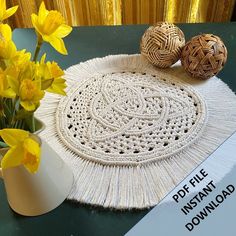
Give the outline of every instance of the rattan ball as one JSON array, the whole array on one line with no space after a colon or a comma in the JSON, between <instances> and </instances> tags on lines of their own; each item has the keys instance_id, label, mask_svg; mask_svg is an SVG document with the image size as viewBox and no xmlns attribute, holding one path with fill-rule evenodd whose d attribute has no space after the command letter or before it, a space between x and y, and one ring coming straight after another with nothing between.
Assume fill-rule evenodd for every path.
<instances>
[{"instance_id":1,"label":"rattan ball","mask_svg":"<svg viewBox=\"0 0 236 236\"><path fill-rule=\"evenodd\" d=\"M190 41L187 42L182 51L181 60L182 65L187 72L193 77L202 79L206 79L210 78L218 73L222 69L226 62L227 58L227 51L226 47L223 42L218 36L211 34L204 34L193 37Z\"/></svg>"},{"instance_id":2,"label":"rattan ball","mask_svg":"<svg viewBox=\"0 0 236 236\"><path fill-rule=\"evenodd\" d=\"M181 50L185 43L185 38L183 33L176 25L165 22L158 22L153 26L149 27L145 32L141 40L141 54L145 57L154 65L160 68L165 68L169 67L173 64L178 61L181 55Z\"/></svg>"}]
</instances>

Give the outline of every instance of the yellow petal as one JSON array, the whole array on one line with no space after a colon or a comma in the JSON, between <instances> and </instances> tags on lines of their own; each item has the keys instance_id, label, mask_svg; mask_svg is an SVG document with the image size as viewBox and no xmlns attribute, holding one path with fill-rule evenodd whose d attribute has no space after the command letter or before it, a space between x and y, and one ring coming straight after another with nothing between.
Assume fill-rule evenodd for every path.
<instances>
[{"instance_id":1,"label":"yellow petal","mask_svg":"<svg viewBox=\"0 0 236 236\"><path fill-rule=\"evenodd\" d=\"M12 58L12 64L19 69L24 68L27 63L29 63L31 57L31 53L27 52L24 51L26 50L22 50L20 51L16 51L14 58Z\"/></svg>"},{"instance_id":2,"label":"yellow petal","mask_svg":"<svg viewBox=\"0 0 236 236\"><path fill-rule=\"evenodd\" d=\"M45 63L46 58L46 54L45 52L41 58L40 63L41 64Z\"/></svg>"},{"instance_id":3,"label":"yellow petal","mask_svg":"<svg viewBox=\"0 0 236 236\"><path fill-rule=\"evenodd\" d=\"M72 30L72 27L69 26L65 24L63 24L59 26L53 34L54 36L59 38L63 38L70 34Z\"/></svg>"},{"instance_id":4,"label":"yellow petal","mask_svg":"<svg viewBox=\"0 0 236 236\"><path fill-rule=\"evenodd\" d=\"M10 76L7 76L7 79L8 83L12 89L16 94L19 94L19 81L17 77L12 76L8 75Z\"/></svg>"},{"instance_id":5,"label":"yellow petal","mask_svg":"<svg viewBox=\"0 0 236 236\"><path fill-rule=\"evenodd\" d=\"M20 83L18 82L20 82L18 78L19 74L19 70L14 66L10 66L5 70L6 78L7 82L10 87L11 87L14 92L18 94L19 92L18 93Z\"/></svg>"},{"instance_id":6,"label":"yellow petal","mask_svg":"<svg viewBox=\"0 0 236 236\"><path fill-rule=\"evenodd\" d=\"M0 47L0 58L5 59L12 59L16 54L16 47L13 41L6 41L8 42L4 42L4 44L0 45L3 47Z\"/></svg>"},{"instance_id":7,"label":"yellow petal","mask_svg":"<svg viewBox=\"0 0 236 236\"><path fill-rule=\"evenodd\" d=\"M0 71L0 95L1 97L10 98L14 98L16 95L12 88L11 88L7 78L6 70L4 71L3 72L1 68Z\"/></svg>"},{"instance_id":8,"label":"yellow petal","mask_svg":"<svg viewBox=\"0 0 236 236\"><path fill-rule=\"evenodd\" d=\"M5 39L3 40L8 41L12 39L12 32L11 27L7 24L0 24L0 40Z\"/></svg>"},{"instance_id":9,"label":"yellow petal","mask_svg":"<svg viewBox=\"0 0 236 236\"><path fill-rule=\"evenodd\" d=\"M47 62L47 66L50 72L52 78L55 78L60 77L64 75L64 71L61 69L57 63L53 61L54 62Z\"/></svg>"},{"instance_id":10,"label":"yellow petal","mask_svg":"<svg viewBox=\"0 0 236 236\"><path fill-rule=\"evenodd\" d=\"M20 82L18 78L19 74L19 70L14 66L10 66L5 70L6 74L6 78L9 85L16 94L19 94L19 90Z\"/></svg>"},{"instance_id":11,"label":"yellow petal","mask_svg":"<svg viewBox=\"0 0 236 236\"><path fill-rule=\"evenodd\" d=\"M40 150L39 143L29 136L29 138L26 138L24 141L23 145L25 150L33 155L39 156L40 152Z\"/></svg>"},{"instance_id":12,"label":"yellow petal","mask_svg":"<svg viewBox=\"0 0 236 236\"><path fill-rule=\"evenodd\" d=\"M31 14L31 19L33 26L38 33L41 34L42 34L40 25L38 21L38 16L35 14Z\"/></svg>"},{"instance_id":13,"label":"yellow petal","mask_svg":"<svg viewBox=\"0 0 236 236\"><path fill-rule=\"evenodd\" d=\"M0 7L4 12L6 9L6 0L0 0Z\"/></svg>"},{"instance_id":14,"label":"yellow petal","mask_svg":"<svg viewBox=\"0 0 236 236\"><path fill-rule=\"evenodd\" d=\"M34 99L37 95L38 98L38 96L42 98L44 94L41 90L40 92L41 86L41 82L38 78L37 80L24 79L21 81L20 88L20 96L21 100L36 100Z\"/></svg>"},{"instance_id":15,"label":"yellow petal","mask_svg":"<svg viewBox=\"0 0 236 236\"><path fill-rule=\"evenodd\" d=\"M43 34L47 35L51 35L52 34L56 31L59 26L63 24L65 20L64 19L60 12L54 10L49 12L47 16L43 25L42 30Z\"/></svg>"},{"instance_id":16,"label":"yellow petal","mask_svg":"<svg viewBox=\"0 0 236 236\"><path fill-rule=\"evenodd\" d=\"M65 83L65 80L61 78L55 78L52 84L47 90L49 92L59 94L65 96L66 94L64 90L67 87Z\"/></svg>"},{"instance_id":17,"label":"yellow petal","mask_svg":"<svg viewBox=\"0 0 236 236\"><path fill-rule=\"evenodd\" d=\"M60 53L64 55L67 55L68 54L63 41L61 38L59 38L48 36L43 36L44 41L49 42L54 49L56 50Z\"/></svg>"},{"instance_id":18,"label":"yellow petal","mask_svg":"<svg viewBox=\"0 0 236 236\"><path fill-rule=\"evenodd\" d=\"M3 20L4 20L10 17L11 16L17 11L18 7L19 6L16 6L12 7L6 10L5 15L4 13Z\"/></svg>"},{"instance_id":19,"label":"yellow petal","mask_svg":"<svg viewBox=\"0 0 236 236\"><path fill-rule=\"evenodd\" d=\"M30 153L26 153L28 154L25 154L25 156L23 160L23 164L26 169L31 173L36 173L39 167L40 161L40 159L39 158L35 156Z\"/></svg>"},{"instance_id":20,"label":"yellow petal","mask_svg":"<svg viewBox=\"0 0 236 236\"><path fill-rule=\"evenodd\" d=\"M46 3L42 2L39 9L38 16L38 22L40 25L44 25L43 24L49 12L46 8L45 5L45 4Z\"/></svg>"},{"instance_id":21,"label":"yellow petal","mask_svg":"<svg viewBox=\"0 0 236 236\"><path fill-rule=\"evenodd\" d=\"M5 143L9 146L11 147L13 146L20 145L20 144L23 140L29 136L29 132L24 130L16 129L4 129L0 130L0 135Z\"/></svg>"},{"instance_id":22,"label":"yellow petal","mask_svg":"<svg viewBox=\"0 0 236 236\"><path fill-rule=\"evenodd\" d=\"M10 149L4 156L1 162L1 167L4 168L8 168L18 166L22 164L22 161L24 157L24 150L22 146L21 145L10 148Z\"/></svg>"},{"instance_id":23,"label":"yellow petal","mask_svg":"<svg viewBox=\"0 0 236 236\"><path fill-rule=\"evenodd\" d=\"M0 0L0 21L2 21L6 10L6 4L5 0Z\"/></svg>"},{"instance_id":24,"label":"yellow petal","mask_svg":"<svg viewBox=\"0 0 236 236\"><path fill-rule=\"evenodd\" d=\"M26 138L24 142L24 157L22 161L22 162L27 170L32 173L35 173L38 169L40 162L40 147L38 143L32 139L30 138Z\"/></svg>"},{"instance_id":25,"label":"yellow petal","mask_svg":"<svg viewBox=\"0 0 236 236\"><path fill-rule=\"evenodd\" d=\"M39 104L39 102L36 103L32 101L21 101L20 103L23 108L27 111L35 111Z\"/></svg>"},{"instance_id":26,"label":"yellow petal","mask_svg":"<svg viewBox=\"0 0 236 236\"><path fill-rule=\"evenodd\" d=\"M43 80L51 79L50 73L48 69L48 68L45 63L40 63L37 69L38 70L37 72L38 74L41 78Z\"/></svg>"},{"instance_id":27,"label":"yellow petal","mask_svg":"<svg viewBox=\"0 0 236 236\"><path fill-rule=\"evenodd\" d=\"M21 100L32 100L35 92L37 88L36 87L35 83L32 80L28 79L23 79L23 81L21 81L20 88L19 87L19 92Z\"/></svg>"},{"instance_id":28,"label":"yellow petal","mask_svg":"<svg viewBox=\"0 0 236 236\"><path fill-rule=\"evenodd\" d=\"M15 98L16 97L16 93L10 88L8 89L7 89L1 93L1 96L7 98Z\"/></svg>"},{"instance_id":29,"label":"yellow petal","mask_svg":"<svg viewBox=\"0 0 236 236\"><path fill-rule=\"evenodd\" d=\"M39 101L44 97L45 93L45 92L41 90L38 90L34 95L34 101L38 104ZM41 89L41 81L39 81L40 85L40 89Z\"/></svg>"}]
</instances>

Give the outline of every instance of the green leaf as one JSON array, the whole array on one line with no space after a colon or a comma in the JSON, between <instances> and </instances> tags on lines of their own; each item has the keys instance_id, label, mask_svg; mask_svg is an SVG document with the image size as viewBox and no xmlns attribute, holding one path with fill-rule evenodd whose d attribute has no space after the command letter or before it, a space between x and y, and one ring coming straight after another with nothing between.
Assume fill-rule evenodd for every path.
<instances>
[{"instance_id":1,"label":"green leaf","mask_svg":"<svg viewBox=\"0 0 236 236\"><path fill-rule=\"evenodd\" d=\"M19 110L16 114L15 119L18 120L22 120L26 118L27 118L32 115L32 112L27 111L23 109Z\"/></svg>"},{"instance_id":2,"label":"green leaf","mask_svg":"<svg viewBox=\"0 0 236 236\"><path fill-rule=\"evenodd\" d=\"M35 131L35 122L34 113L30 113L32 114L24 119L27 126L28 126L28 130L32 133L36 132Z\"/></svg>"},{"instance_id":3,"label":"green leaf","mask_svg":"<svg viewBox=\"0 0 236 236\"><path fill-rule=\"evenodd\" d=\"M6 100L3 104L5 114L6 118L8 121L8 123L11 119L13 115L13 112L11 110L11 106L8 100Z\"/></svg>"},{"instance_id":4,"label":"green leaf","mask_svg":"<svg viewBox=\"0 0 236 236\"><path fill-rule=\"evenodd\" d=\"M20 99L17 99L15 103L15 110L18 111L20 107Z\"/></svg>"}]
</instances>

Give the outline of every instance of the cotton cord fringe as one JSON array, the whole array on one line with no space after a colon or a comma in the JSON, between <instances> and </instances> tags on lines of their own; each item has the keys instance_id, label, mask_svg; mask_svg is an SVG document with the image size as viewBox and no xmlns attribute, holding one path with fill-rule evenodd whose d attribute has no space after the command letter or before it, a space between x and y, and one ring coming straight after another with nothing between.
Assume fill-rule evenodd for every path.
<instances>
[{"instance_id":1,"label":"cotton cord fringe","mask_svg":"<svg viewBox=\"0 0 236 236\"><path fill-rule=\"evenodd\" d=\"M41 133L41 137L50 144L61 157L71 168L74 174L75 183L68 199L90 204L119 209L147 208L155 205L189 173L210 154L227 138L236 130L236 97L229 87L218 78L214 77L206 81L200 81L190 78L177 63L171 68L163 70L155 68L139 55L117 55L101 58L96 58L69 68L64 72L68 85L66 98L47 93L36 115L46 124L46 129ZM231 167L226 163L219 163L224 169Z\"/></svg>"}]
</instances>

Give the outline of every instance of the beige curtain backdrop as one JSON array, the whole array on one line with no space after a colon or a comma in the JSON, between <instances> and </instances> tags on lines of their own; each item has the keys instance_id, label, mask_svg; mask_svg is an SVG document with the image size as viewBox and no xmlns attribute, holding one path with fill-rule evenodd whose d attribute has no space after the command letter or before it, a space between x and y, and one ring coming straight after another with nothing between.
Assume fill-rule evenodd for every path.
<instances>
[{"instance_id":1,"label":"beige curtain backdrop","mask_svg":"<svg viewBox=\"0 0 236 236\"><path fill-rule=\"evenodd\" d=\"M58 10L63 14L67 21L67 23L73 26L82 25L108 25L131 24L152 24L158 21L165 21L177 23L184 22L220 22L229 21L233 11L235 0L44 0L45 3L48 9L54 9ZM19 8L16 14L9 20L12 27L32 27L30 15L38 10L41 0L7 0L8 7L15 5L19 5Z\"/></svg>"}]
</instances>

